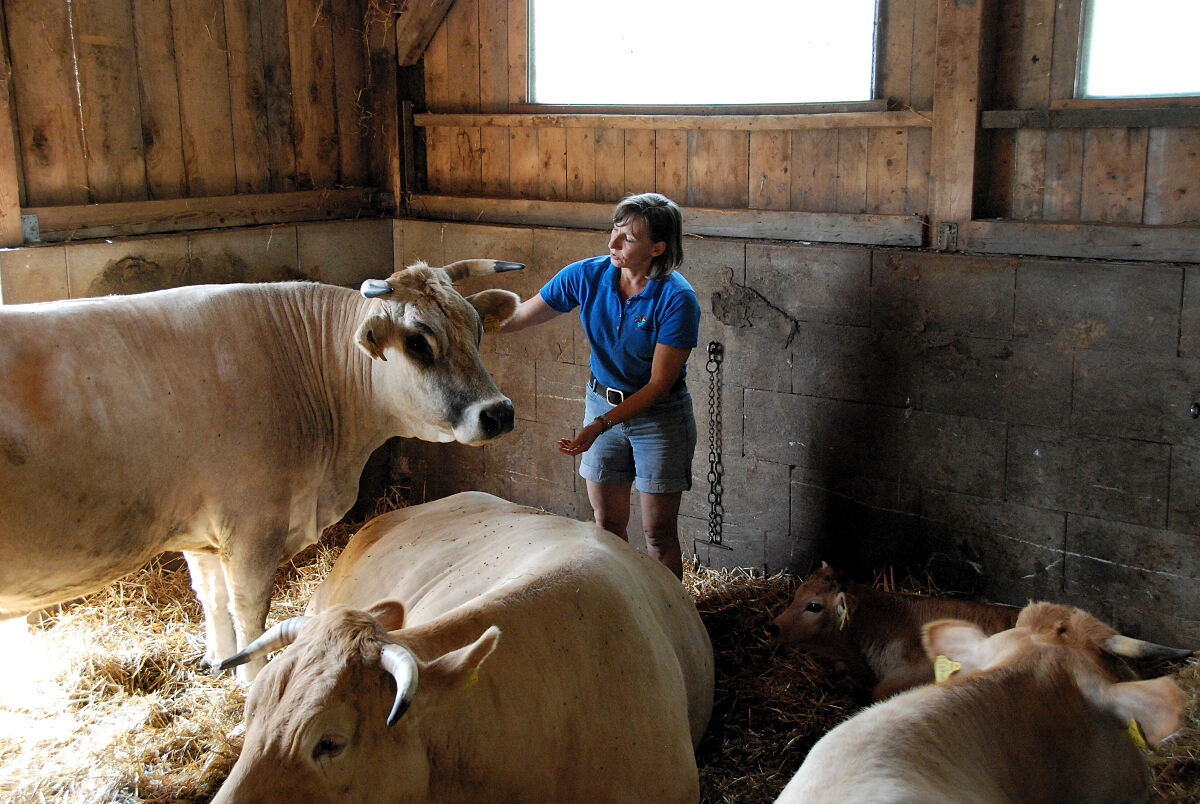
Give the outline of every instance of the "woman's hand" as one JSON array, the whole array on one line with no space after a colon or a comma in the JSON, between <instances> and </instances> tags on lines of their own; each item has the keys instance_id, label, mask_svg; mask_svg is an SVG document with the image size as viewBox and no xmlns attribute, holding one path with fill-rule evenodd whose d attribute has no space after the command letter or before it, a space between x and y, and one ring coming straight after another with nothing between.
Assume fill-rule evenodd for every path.
<instances>
[{"instance_id":1,"label":"woman's hand","mask_svg":"<svg viewBox=\"0 0 1200 804\"><path fill-rule=\"evenodd\" d=\"M597 421L593 421L579 431L575 439L564 438L555 443L560 452L570 455L578 455L586 451L604 430L603 424Z\"/></svg>"}]
</instances>

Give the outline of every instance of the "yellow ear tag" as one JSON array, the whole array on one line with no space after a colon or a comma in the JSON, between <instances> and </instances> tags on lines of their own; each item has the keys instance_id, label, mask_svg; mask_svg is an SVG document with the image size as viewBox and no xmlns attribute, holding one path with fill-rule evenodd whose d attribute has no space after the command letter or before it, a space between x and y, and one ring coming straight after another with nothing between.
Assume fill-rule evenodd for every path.
<instances>
[{"instance_id":1,"label":"yellow ear tag","mask_svg":"<svg viewBox=\"0 0 1200 804\"><path fill-rule=\"evenodd\" d=\"M952 675L961 669L962 665L958 662L950 660L943 655L937 655L934 661L935 682L940 683L945 682Z\"/></svg>"},{"instance_id":2,"label":"yellow ear tag","mask_svg":"<svg viewBox=\"0 0 1200 804\"><path fill-rule=\"evenodd\" d=\"M472 668L465 678L462 686L470 686L477 683L479 675L478 668Z\"/></svg>"},{"instance_id":3,"label":"yellow ear tag","mask_svg":"<svg viewBox=\"0 0 1200 804\"><path fill-rule=\"evenodd\" d=\"M1131 718L1128 726L1127 733L1134 744L1139 748L1148 750L1149 747L1145 739L1140 726L1135 719Z\"/></svg>"},{"instance_id":4,"label":"yellow ear tag","mask_svg":"<svg viewBox=\"0 0 1200 804\"><path fill-rule=\"evenodd\" d=\"M848 622L849 616L848 612L848 608L843 608L841 611L841 615L839 623L839 631L844 630Z\"/></svg>"}]
</instances>

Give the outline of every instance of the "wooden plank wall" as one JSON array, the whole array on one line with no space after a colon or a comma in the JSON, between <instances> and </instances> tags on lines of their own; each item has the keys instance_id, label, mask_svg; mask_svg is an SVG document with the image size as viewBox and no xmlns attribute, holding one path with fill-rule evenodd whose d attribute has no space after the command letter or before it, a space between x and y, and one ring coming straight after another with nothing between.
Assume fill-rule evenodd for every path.
<instances>
[{"instance_id":1,"label":"wooden plank wall","mask_svg":"<svg viewBox=\"0 0 1200 804\"><path fill-rule=\"evenodd\" d=\"M361 100L370 66L362 38L363 0L3 0L11 77L11 102L17 126L22 208L285 192L371 184Z\"/></svg>"},{"instance_id":2,"label":"wooden plank wall","mask_svg":"<svg viewBox=\"0 0 1200 804\"><path fill-rule=\"evenodd\" d=\"M547 116L545 125L433 125L425 129L429 193L580 202L611 202L629 193L655 189L686 205L698 207L887 214L925 214L928 201L930 134L928 126L775 130L646 129L599 125L595 128L554 126ZM526 0L457 0L424 55L425 101L431 113L504 113L528 101L526 88L527 36ZM933 34L937 18L937 0L894 0L881 6L883 47L879 96L893 99L900 108L927 110L932 106L934 67Z\"/></svg>"},{"instance_id":3,"label":"wooden plank wall","mask_svg":"<svg viewBox=\"0 0 1200 804\"><path fill-rule=\"evenodd\" d=\"M1200 222L1200 193L1195 188L1200 172L1200 128L1180 126L1143 127L1117 126L996 130L992 133L988 160L993 172L979 217L1118 224L1172 225ZM992 107L997 109L1042 110L1070 107L1074 88L1080 4L1050 0L1014 0L999 4L998 46Z\"/></svg>"}]
</instances>

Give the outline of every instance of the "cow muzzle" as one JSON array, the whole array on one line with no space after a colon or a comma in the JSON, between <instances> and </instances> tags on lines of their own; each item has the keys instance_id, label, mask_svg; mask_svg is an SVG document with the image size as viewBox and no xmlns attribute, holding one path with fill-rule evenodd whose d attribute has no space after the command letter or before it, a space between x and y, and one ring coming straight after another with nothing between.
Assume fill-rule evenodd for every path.
<instances>
[{"instance_id":1,"label":"cow muzzle","mask_svg":"<svg viewBox=\"0 0 1200 804\"><path fill-rule=\"evenodd\" d=\"M471 405L465 412L459 424L455 429L455 437L458 441L469 444L478 444L488 441L513 430L515 422L514 406L507 396Z\"/></svg>"}]
</instances>

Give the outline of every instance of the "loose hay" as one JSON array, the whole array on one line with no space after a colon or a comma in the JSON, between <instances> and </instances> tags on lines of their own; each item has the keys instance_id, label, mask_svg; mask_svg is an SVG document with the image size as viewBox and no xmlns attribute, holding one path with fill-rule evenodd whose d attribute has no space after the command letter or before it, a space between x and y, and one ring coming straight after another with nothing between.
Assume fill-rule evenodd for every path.
<instances>
[{"instance_id":1,"label":"loose hay","mask_svg":"<svg viewBox=\"0 0 1200 804\"><path fill-rule=\"evenodd\" d=\"M90 597L45 616L35 631L32 662L41 673L34 697L20 704L0 700L0 801L144 804L208 802L228 774L241 746L241 737L229 736L240 723L246 693L229 675L217 677L199 669L205 626L183 561L165 557ZM860 708L867 693L844 675L793 647L775 645L764 626L789 603L796 583L784 575L764 577L745 570L686 569L685 579L712 639L716 668L716 691L712 721L697 751L703 804L773 802L817 738ZM1154 669L1173 673L1188 694L1188 723L1182 735L1149 756L1156 786L1151 801L1169 804L1200 801L1200 740L1195 708L1200 679L1195 659ZM361 521L350 521L328 528L319 544L305 550L278 573L270 622L299 614ZM371 516L405 505L406 488L396 486L380 501ZM883 574L876 583L894 588L907 583Z\"/></svg>"}]
</instances>

